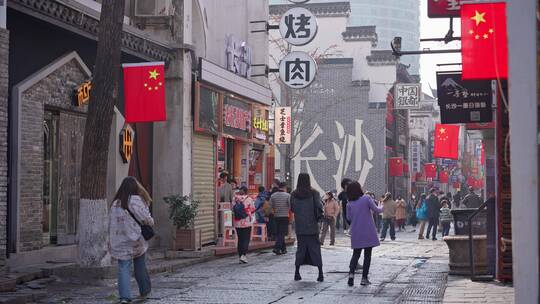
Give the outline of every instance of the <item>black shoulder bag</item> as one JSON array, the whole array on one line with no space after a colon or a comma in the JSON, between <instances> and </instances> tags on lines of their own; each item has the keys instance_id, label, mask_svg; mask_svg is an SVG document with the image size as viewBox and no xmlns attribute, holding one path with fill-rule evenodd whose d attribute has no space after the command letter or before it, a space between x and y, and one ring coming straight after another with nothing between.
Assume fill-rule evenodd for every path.
<instances>
[{"instance_id":1,"label":"black shoulder bag","mask_svg":"<svg viewBox=\"0 0 540 304\"><path fill-rule=\"evenodd\" d=\"M141 233L144 239L148 241L154 237L155 233L153 229L150 225L142 224L134 215L129 209L126 209L130 215L141 228Z\"/></svg>"}]
</instances>

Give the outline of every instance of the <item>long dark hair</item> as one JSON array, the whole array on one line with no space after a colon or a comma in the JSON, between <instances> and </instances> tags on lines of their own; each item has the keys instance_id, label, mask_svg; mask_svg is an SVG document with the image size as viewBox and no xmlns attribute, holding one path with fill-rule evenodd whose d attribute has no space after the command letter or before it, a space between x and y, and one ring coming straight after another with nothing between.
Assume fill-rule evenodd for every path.
<instances>
[{"instance_id":1,"label":"long dark hair","mask_svg":"<svg viewBox=\"0 0 540 304\"><path fill-rule=\"evenodd\" d=\"M124 209L128 209L129 197L132 195L139 195L139 187L136 178L131 176L127 176L129 177L124 178L113 200L113 202L119 199L121 203L121 207Z\"/></svg>"},{"instance_id":2,"label":"long dark hair","mask_svg":"<svg viewBox=\"0 0 540 304\"><path fill-rule=\"evenodd\" d=\"M297 187L296 188L292 194L294 197L301 198L301 199L306 198L312 196L313 192L313 190L311 187L310 178L309 174L305 173L300 173L298 177L297 183Z\"/></svg>"}]
</instances>

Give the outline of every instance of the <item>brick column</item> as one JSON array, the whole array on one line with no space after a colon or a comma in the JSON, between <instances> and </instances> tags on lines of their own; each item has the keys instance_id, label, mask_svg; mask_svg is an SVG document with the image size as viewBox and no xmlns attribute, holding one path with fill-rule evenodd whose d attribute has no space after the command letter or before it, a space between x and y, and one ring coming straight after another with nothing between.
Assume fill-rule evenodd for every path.
<instances>
[{"instance_id":1,"label":"brick column","mask_svg":"<svg viewBox=\"0 0 540 304\"><path fill-rule=\"evenodd\" d=\"M9 43L9 31L5 29L0 28L0 274L5 265L7 248L7 199L8 163L8 145L7 141L8 135L8 77Z\"/></svg>"}]
</instances>

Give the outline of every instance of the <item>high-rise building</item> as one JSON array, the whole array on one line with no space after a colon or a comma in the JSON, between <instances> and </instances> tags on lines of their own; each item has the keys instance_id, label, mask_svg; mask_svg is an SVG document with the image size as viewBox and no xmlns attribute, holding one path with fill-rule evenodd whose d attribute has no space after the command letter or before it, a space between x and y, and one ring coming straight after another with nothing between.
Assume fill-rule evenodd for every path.
<instances>
[{"instance_id":1,"label":"high-rise building","mask_svg":"<svg viewBox=\"0 0 540 304\"><path fill-rule=\"evenodd\" d=\"M349 0L351 8L351 13L349 19L349 26L360 26L375 25L378 38L377 49L385 50L390 49L390 43L394 37L398 36L402 37L402 50L420 50L420 0ZM405 56L401 58L401 62L411 66L408 71L412 75L419 74L420 65L419 60L419 56ZM270 4L278 4L289 3L287 0L270 0ZM339 0L312 0L308 3L321 2L339 2Z\"/></svg>"}]
</instances>

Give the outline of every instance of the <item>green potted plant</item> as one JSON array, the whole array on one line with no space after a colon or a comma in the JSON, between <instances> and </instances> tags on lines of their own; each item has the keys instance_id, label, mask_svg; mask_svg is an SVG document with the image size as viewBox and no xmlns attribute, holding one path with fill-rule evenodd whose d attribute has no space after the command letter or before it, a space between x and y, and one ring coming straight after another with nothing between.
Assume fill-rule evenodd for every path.
<instances>
[{"instance_id":1,"label":"green potted plant","mask_svg":"<svg viewBox=\"0 0 540 304\"><path fill-rule=\"evenodd\" d=\"M165 203L169 205L169 219L171 219L176 229L175 233L173 235L173 250L197 250L201 249L201 229L194 229L194 224L200 202L194 199L192 195L181 195L178 194L165 197L164 198Z\"/></svg>"}]
</instances>

